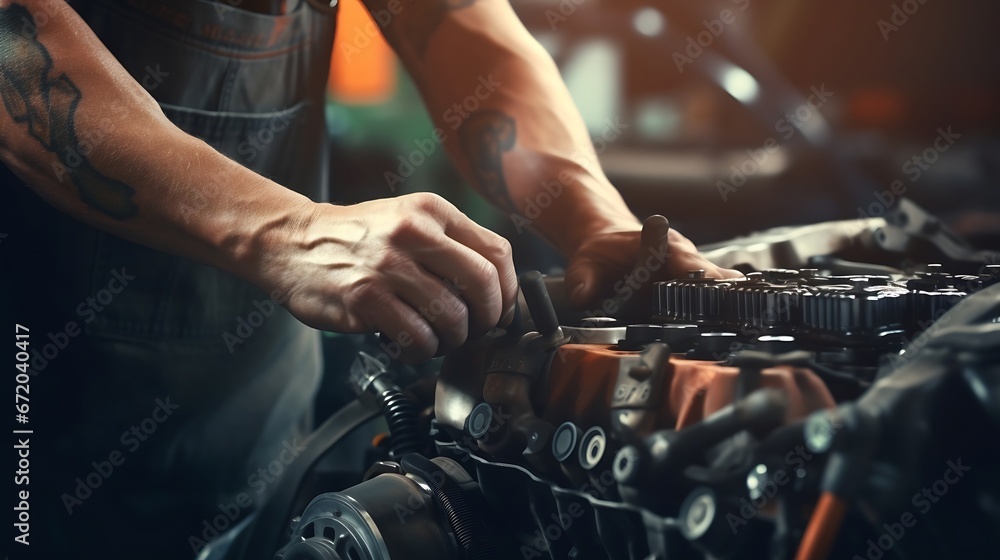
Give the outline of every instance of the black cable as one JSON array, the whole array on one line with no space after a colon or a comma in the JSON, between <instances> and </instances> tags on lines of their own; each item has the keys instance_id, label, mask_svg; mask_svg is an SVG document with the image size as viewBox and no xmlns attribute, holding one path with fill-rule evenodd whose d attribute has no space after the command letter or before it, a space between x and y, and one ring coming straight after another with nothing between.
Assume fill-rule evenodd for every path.
<instances>
[{"instance_id":1,"label":"black cable","mask_svg":"<svg viewBox=\"0 0 1000 560\"><path fill-rule=\"evenodd\" d=\"M402 390L385 368L384 364L374 357L362 351L358 353L357 359L352 366L349 381L358 397L373 407L379 407L389 428L391 457L396 460L407 454L420 452L424 449L425 435L421 428L418 411L414 404L404 395Z\"/></svg>"},{"instance_id":2,"label":"black cable","mask_svg":"<svg viewBox=\"0 0 1000 560\"><path fill-rule=\"evenodd\" d=\"M407 399L399 388L391 387L381 392L379 396L381 403L381 408L389 429L391 452L392 457L399 458L411 453L419 453L424 440L416 408L412 402Z\"/></svg>"}]
</instances>

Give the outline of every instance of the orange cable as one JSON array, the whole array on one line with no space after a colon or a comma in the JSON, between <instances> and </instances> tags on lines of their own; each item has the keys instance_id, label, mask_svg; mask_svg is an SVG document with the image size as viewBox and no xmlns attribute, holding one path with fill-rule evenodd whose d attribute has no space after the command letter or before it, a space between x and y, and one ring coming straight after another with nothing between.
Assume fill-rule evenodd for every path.
<instances>
[{"instance_id":1,"label":"orange cable","mask_svg":"<svg viewBox=\"0 0 1000 560\"><path fill-rule=\"evenodd\" d=\"M823 492L817 503L796 554L795 560L825 560L829 554L846 512L847 502L830 492Z\"/></svg>"}]
</instances>

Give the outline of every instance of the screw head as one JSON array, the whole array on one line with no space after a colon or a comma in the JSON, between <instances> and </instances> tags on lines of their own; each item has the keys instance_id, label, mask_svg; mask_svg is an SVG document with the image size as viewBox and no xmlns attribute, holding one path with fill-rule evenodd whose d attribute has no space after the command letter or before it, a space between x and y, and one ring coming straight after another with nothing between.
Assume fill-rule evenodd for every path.
<instances>
[{"instance_id":1,"label":"screw head","mask_svg":"<svg viewBox=\"0 0 1000 560\"><path fill-rule=\"evenodd\" d=\"M748 473L746 481L747 488L752 500L756 500L763 495L763 491L768 481L769 476L767 467L763 464L759 464Z\"/></svg>"},{"instance_id":2,"label":"screw head","mask_svg":"<svg viewBox=\"0 0 1000 560\"><path fill-rule=\"evenodd\" d=\"M681 506L681 533L689 540L695 540L705 535L711 527L717 511L716 501L711 490L706 487L701 487L692 491Z\"/></svg>"},{"instance_id":3,"label":"screw head","mask_svg":"<svg viewBox=\"0 0 1000 560\"><path fill-rule=\"evenodd\" d=\"M485 402L480 402L472 411L467 419L467 431L472 438L479 439L487 434L493 422L493 411L491 405Z\"/></svg>"},{"instance_id":4,"label":"screw head","mask_svg":"<svg viewBox=\"0 0 1000 560\"><path fill-rule=\"evenodd\" d=\"M632 483L637 476L640 468L640 454L637 448L633 446L626 446L619 451L614 460L613 467L613 474L616 481L622 484L627 484Z\"/></svg>"},{"instance_id":5,"label":"screw head","mask_svg":"<svg viewBox=\"0 0 1000 560\"><path fill-rule=\"evenodd\" d=\"M804 434L806 445L812 453L823 453L829 450L832 446L836 431L831 420L829 413L821 411L811 415L807 421L804 428Z\"/></svg>"}]
</instances>

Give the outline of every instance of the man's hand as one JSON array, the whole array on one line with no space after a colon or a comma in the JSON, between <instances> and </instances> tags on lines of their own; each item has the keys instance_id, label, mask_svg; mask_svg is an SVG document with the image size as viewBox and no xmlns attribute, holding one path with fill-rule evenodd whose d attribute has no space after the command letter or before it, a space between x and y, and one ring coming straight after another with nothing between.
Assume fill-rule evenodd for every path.
<instances>
[{"instance_id":1,"label":"man's hand","mask_svg":"<svg viewBox=\"0 0 1000 560\"><path fill-rule=\"evenodd\" d=\"M147 91L118 63L72 8L64 2L26 0L18 3L0 1L0 160L45 200L67 214L124 239L215 266L255 284L281 299L296 317L314 327L344 332L380 331L400 344L405 360L420 360L455 346L511 319L518 286L507 241L477 225L438 196L423 194L344 207L317 203L245 168L173 125ZM100 149L83 149L97 137ZM46 25L25 26L44 17ZM199 211L190 211L197 196Z\"/></svg>"},{"instance_id":2,"label":"man's hand","mask_svg":"<svg viewBox=\"0 0 1000 560\"><path fill-rule=\"evenodd\" d=\"M479 226L438 195L420 193L343 207L309 203L304 210L308 215L289 235L277 234L267 241L267 256L261 263L258 283L269 291L277 290L285 299L285 306L301 321L316 328L340 332L364 332L379 331L399 344L407 361L421 361L480 336L498 324L506 325L512 317L518 289L509 243L503 238Z\"/></svg>"},{"instance_id":3,"label":"man's hand","mask_svg":"<svg viewBox=\"0 0 1000 560\"><path fill-rule=\"evenodd\" d=\"M654 281L685 275L688 269L705 269L708 276L733 276L739 273L720 269L703 259L690 241L665 226L662 233L670 248L656 272L637 269L638 275L629 276L638 259L642 267L649 253L640 249L640 225L604 173L587 129L551 57L521 24L509 2L501 0L433 0L410 4L398 14L387 0L363 0L378 20L385 23L382 31L413 76L435 124L446 135L445 146L470 184L513 220L528 221L529 205L545 200L544 210L531 218L529 225L571 260L566 280L572 303L581 308L602 303L602 298L616 295L615 285L628 286L632 305L638 305ZM615 116L601 133L602 149L622 136L631 124ZM642 272L654 272L638 298L634 287ZM476 108L466 106L472 100Z\"/></svg>"},{"instance_id":4,"label":"man's hand","mask_svg":"<svg viewBox=\"0 0 1000 560\"><path fill-rule=\"evenodd\" d=\"M692 242L669 226L669 222L662 216L650 216L643 225L642 231L620 229L597 233L588 238L571 257L566 276L566 284L571 304L578 308L602 308L602 298L614 298L616 309L628 310L650 304L653 284L660 281L686 276L688 271L704 269L707 277L716 278L741 277L740 272L716 266L702 257Z\"/></svg>"}]
</instances>

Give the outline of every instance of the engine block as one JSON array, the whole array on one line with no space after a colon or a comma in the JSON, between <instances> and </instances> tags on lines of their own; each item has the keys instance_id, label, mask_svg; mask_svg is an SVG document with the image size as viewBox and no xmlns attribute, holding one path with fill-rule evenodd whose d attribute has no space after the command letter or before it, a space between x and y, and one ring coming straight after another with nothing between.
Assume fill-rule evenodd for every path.
<instances>
[{"instance_id":1,"label":"engine block","mask_svg":"<svg viewBox=\"0 0 1000 560\"><path fill-rule=\"evenodd\" d=\"M993 557L1000 548L1000 483L995 475L1000 460L1000 265L984 263L974 275L932 263L904 273L844 274L817 268L767 268L733 280L709 279L700 271L652 286L644 323L603 316L561 321L541 276L531 272L520 279L526 311L510 326L448 354L428 392L408 392L409 406L377 360L364 360L355 386L384 410L391 436L377 451L382 455L357 486L317 496L294 521L291 537L278 559L495 559L603 560L768 559Z\"/></svg>"}]
</instances>

